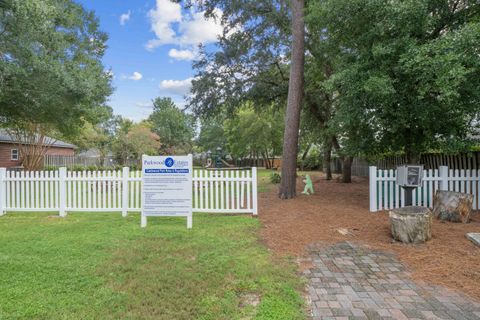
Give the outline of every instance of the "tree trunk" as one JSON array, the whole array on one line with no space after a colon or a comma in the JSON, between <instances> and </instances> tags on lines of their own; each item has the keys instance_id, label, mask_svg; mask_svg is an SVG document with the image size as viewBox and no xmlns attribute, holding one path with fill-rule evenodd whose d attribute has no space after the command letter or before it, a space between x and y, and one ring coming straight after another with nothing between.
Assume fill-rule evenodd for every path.
<instances>
[{"instance_id":1,"label":"tree trunk","mask_svg":"<svg viewBox=\"0 0 480 320\"><path fill-rule=\"evenodd\" d=\"M8 129L8 133L17 141L24 142L16 144L19 151L20 162L24 169L32 171L39 170L43 167L44 158L49 148L53 145L54 141L47 141L43 128L38 124L29 124L23 127Z\"/></svg>"},{"instance_id":2,"label":"tree trunk","mask_svg":"<svg viewBox=\"0 0 480 320\"><path fill-rule=\"evenodd\" d=\"M308 144L308 145L304 152L302 156L302 161L305 160L312 145L313 144Z\"/></svg>"},{"instance_id":3,"label":"tree trunk","mask_svg":"<svg viewBox=\"0 0 480 320\"><path fill-rule=\"evenodd\" d=\"M269 169L272 169L273 167L273 160L271 160L269 154L268 149L266 149L265 152L265 157L268 164Z\"/></svg>"},{"instance_id":4,"label":"tree trunk","mask_svg":"<svg viewBox=\"0 0 480 320\"><path fill-rule=\"evenodd\" d=\"M332 180L332 173L331 166L330 161L331 163L331 157L332 145L330 141L327 141L325 145L324 155L324 159L323 159L326 177L326 180Z\"/></svg>"},{"instance_id":5,"label":"tree trunk","mask_svg":"<svg viewBox=\"0 0 480 320\"><path fill-rule=\"evenodd\" d=\"M349 156L345 156L343 159L342 172L342 182L345 183L351 183L351 168L353 160L353 157Z\"/></svg>"},{"instance_id":6,"label":"tree trunk","mask_svg":"<svg viewBox=\"0 0 480 320\"><path fill-rule=\"evenodd\" d=\"M269 160L268 155L264 153L262 153L262 156L265 168L267 169L271 169L270 163Z\"/></svg>"},{"instance_id":7,"label":"tree trunk","mask_svg":"<svg viewBox=\"0 0 480 320\"><path fill-rule=\"evenodd\" d=\"M304 162L312 145L313 144L308 144L302 155L301 159L302 161L301 167L301 171L305 170L304 169Z\"/></svg>"},{"instance_id":8,"label":"tree trunk","mask_svg":"<svg viewBox=\"0 0 480 320\"><path fill-rule=\"evenodd\" d=\"M296 193L296 178L297 156L300 115L303 95L304 79L304 64L305 42L304 5L304 0L292 0L292 51L288 95L287 107L285 119L285 129L284 133L282 175L281 183L279 193L280 199L289 199L295 197Z\"/></svg>"},{"instance_id":9,"label":"tree trunk","mask_svg":"<svg viewBox=\"0 0 480 320\"><path fill-rule=\"evenodd\" d=\"M410 151L407 150L406 152L406 156L407 164L418 164L420 160L420 155L417 153Z\"/></svg>"},{"instance_id":10,"label":"tree trunk","mask_svg":"<svg viewBox=\"0 0 480 320\"><path fill-rule=\"evenodd\" d=\"M407 137L405 148L406 164L418 164L420 160L421 156L422 155L414 151L412 140L415 138L410 133Z\"/></svg>"}]
</instances>

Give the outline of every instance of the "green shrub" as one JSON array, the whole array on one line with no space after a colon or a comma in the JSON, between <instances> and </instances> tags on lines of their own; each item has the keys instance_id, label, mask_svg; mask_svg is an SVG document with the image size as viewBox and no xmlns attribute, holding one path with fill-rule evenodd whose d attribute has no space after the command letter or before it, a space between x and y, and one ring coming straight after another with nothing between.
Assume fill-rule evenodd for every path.
<instances>
[{"instance_id":1,"label":"green shrub","mask_svg":"<svg viewBox=\"0 0 480 320\"><path fill-rule=\"evenodd\" d=\"M302 170L308 170L306 171L314 170L318 170L322 168L322 159L321 154L317 151L311 151L304 160L299 159L298 164L298 165L301 169Z\"/></svg>"},{"instance_id":2,"label":"green shrub","mask_svg":"<svg viewBox=\"0 0 480 320\"><path fill-rule=\"evenodd\" d=\"M90 166L86 166L85 169L85 170L90 171L96 171L100 169L95 165L88 165Z\"/></svg>"},{"instance_id":3,"label":"green shrub","mask_svg":"<svg viewBox=\"0 0 480 320\"><path fill-rule=\"evenodd\" d=\"M69 170L72 171L83 171L85 170L85 166L83 165L74 165L70 167Z\"/></svg>"},{"instance_id":4,"label":"green shrub","mask_svg":"<svg viewBox=\"0 0 480 320\"><path fill-rule=\"evenodd\" d=\"M270 174L270 182L274 184L277 184L281 182L281 175L278 173L274 172Z\"/></svg>"}]
</instances>

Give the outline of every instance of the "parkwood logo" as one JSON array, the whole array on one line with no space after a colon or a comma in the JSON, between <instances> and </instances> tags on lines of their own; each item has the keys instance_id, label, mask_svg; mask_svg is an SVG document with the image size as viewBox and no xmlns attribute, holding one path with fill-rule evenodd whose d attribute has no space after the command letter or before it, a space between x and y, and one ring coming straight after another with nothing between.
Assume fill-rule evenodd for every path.
<instances>
[{"instance_id":1,"label":"parkwood logo","mask_svg":"<svg viewBox=\"0 0 480 320\"><path fill-rule=\"evenodd\" d=\"M177 161L172 158L173 157L169 157L164 160L159 161L155 160L145 160L143 161L143 165L147 165L152 166L152 165L165 166L169 168L187 167L188 165L188 161Z\"/></svg>"}]
</instances>

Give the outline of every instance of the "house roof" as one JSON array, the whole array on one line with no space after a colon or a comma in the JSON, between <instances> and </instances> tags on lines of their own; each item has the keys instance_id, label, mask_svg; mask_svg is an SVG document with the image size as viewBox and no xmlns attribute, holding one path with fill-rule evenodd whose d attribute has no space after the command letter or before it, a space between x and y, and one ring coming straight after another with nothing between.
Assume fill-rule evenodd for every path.
<instances>
[{"instance_id":1,"label":"house roof","mask_svg":"<svg viewBox=\"0 0 480 320\"><path fill-rule=\"evenodd\" d=\"M92 149L85 150L77 154L78 156L85 157L97 158L100 157L101 154L99 150L94 148L90 148ZM113 154L110 150L105 157L113 157Z\"/></svg>"},{"instance_id":2,"label":"house roof","mask_svg":"<svg viewBox=\"0 0 480 320\"><path fill-rule=\"evenodd\" d=\"M77 148L75 145L59 140L50 137L46 137L45 140L45 144L54 147L73 149ZM20 141L18 141L13 137L5 130L4 129L0 129L0 143L23 143Z\"/></svg>"}]
</instances>

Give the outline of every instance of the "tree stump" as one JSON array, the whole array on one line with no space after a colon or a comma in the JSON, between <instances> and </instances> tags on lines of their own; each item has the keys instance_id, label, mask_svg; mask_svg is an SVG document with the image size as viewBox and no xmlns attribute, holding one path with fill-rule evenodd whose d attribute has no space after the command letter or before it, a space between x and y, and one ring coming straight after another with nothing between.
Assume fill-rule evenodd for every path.
<instances>
[{"instance_id":1,"label":"tree stump","mask_svg":"<svg viewBox=\"0 0 480 320\"><path fill-rule=\"evenodd\" d=\"M392 236L396 240L405 243L423 243L431 238L432 214L429 208L414 206L409 206L402 208L394 209L389 212Z\"/></svg>"},{"instance_id":2,"label":"tree stump","mask_svg":"<svg viewBox=\"0 0 480 320\"><path fill-rule=\"evenodd\" d=\"M447 221L469 223L472 210L473 196L470 194L461 193L449 191L438 190L435 195L433 202L433 215L438 219Z\"/></svg>"}]
</instances>

